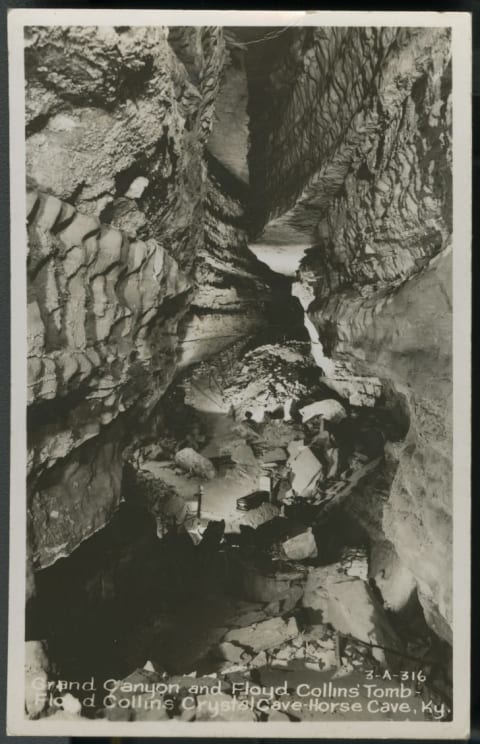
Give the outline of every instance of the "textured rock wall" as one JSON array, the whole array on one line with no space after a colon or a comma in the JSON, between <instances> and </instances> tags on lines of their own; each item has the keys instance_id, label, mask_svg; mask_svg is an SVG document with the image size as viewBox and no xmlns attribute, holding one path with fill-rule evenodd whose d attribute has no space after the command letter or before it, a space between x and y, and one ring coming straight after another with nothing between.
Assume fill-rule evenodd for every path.
<instances>
[{"instance_id":1,"label":"textured rock wall","mask_svg":"<svg viewBox=\"0 0 480 744\"><path fill-rule=\"evenodd\" d=\"M300 268L297 287L302 296L312 298L307 310L328 356L352 365L354 372L389 381L408 406L411 424L405 442L389 446L393 472L389 497L374 505L366 498L353 505L377 540L391 542L404 568L413 574L427 619L442 637L450 639L451 611L451 280L450 261L451 219L451 108L450 41L448 29L330 29L296 31L276 42L271 68L259 76L251 72L252 108L268 95L270 107L259 116L263 126L252 133L252 181L267 191L266 209L258 210L250 228L260 242L280 246L286 242L310 246ZM277 63L283 55L288 71ZM259 173L253 178L255 155Z\"/></svg>"},{"instance_id":2,"label":"textured rock wall","mask_svg":"<svg viewBox=\"0 0 480 744\"><path fill-rule=\"evenodd\" d=\"M29 329L29 542L35 567L46 567L105 525L119 505L124 450L147 422L178 369L259 330L264 323L271 276L248 254L242 222L242 193L233 177L228 180L206 149L214 127L223 126L214 116L220 81L228 79L231 57L227 55L221 29L204 28L168 29L137 27L43 28L26 29L27 174L29 187L28 226Z\"/></svg>"},{"instance_id":3,"label":"textured rock wall","mask_svg":"<svg viewBox=\"0 0 480 744\"><path fill-rule=\"evenodd\" d=\"M138 423L150 413L173 377L176 361L176 340L179 320L193 286L175 262L155 240L131 241L120 230L102 225L96 217L79 213L66 203L48 195L30 192L28 341L29 345L29 470L33 491L30 507L32 538L38 560L44 563L69 552L83 537L101 527L118 504L122 469L121 446L124 433L118 419L125 416Z\"/></svg>"},{"instance_id":4,"label":"textured rock wall","mask_svg":"<svg viewBox=\"0 0 480 744\"><path fill-rule=\"evenodd\" d=\"M210 168L204 208L203 239L197 248L192 271L192 275L197 288L188 313L183 324L180 365L184 366L216 353L243 335L256 333L268 322L269 308L274 302L275 287L284 290L284 296L288 297L288 284L276 278L259 262L255 261L247 247L247 235L244 227L243 190L231 182L228 173L217 160L209 158Z\"/></svg>"},{"instance_id":5,"label":"textured rock wall","mask_svg":"<svg viewBox=\"0 0 480 744\"><path fill-rule=\"evenodd\" d=\"M309 245L326 237L327 227L319 217L334 218L330 202L333 197L349 196L348 207L367 206L369 192L375 192L376 215L359 215L360 227L379 228L373 218L382 219L389 204L405 215L411 210L411 201L419 201L420 217L433 217L442 206L447 217L451 214L448 161L449 149L450 38L448 29L344 28L316 28L287 32L268 49L262 49L250 56L250 117L255 120L250 157L250 166L254 191L251 208L266 229L269 241L274 242L288 232L302 236ZM419 172L430 169L428 176L419 187ZM388 178L390 169L396 176L396 189ZM354 190L358 193L358 206L351 203ZM344 214L335 217L343 228ZM352 226L351 240L360 231Z\"/></svg>"},{"instance_id":6,"label":"textured rock wall","mask_svg":"<svg viewBox=\"0 0 480 744\"><path fill-rule=\"evenodd\" d=\"M177 29L175 43L169 44L167 28L70 27L66 28L35 28L28 31L26 52L28 140L27 145L27 173L37 187L68 201L87 213L94 213L109 224L121 220L121 227L141 238L155 237L182 266L191 264L202 229L202 197L207 186L207 173L203 153L211 131L219 82L225 57L222 35L218 29ZM181 45L180 55L190 54L196 68L186 67L173 50Z\"/></svg>"},{"instance_id":7,"label":"textured rock wall","mask_svg":"<svg viewBox=\"0 0 480 744\"><path fill-rule=\"evenodd\" d=\"M361 520L369 525L372 513L379 511L379 526L370 531L375 540L383 533L392 543L402 563L415 577L426 618L439 634L449 640L452 617L452 440L451 409L452 405L451 364L451 253L447 250L431 260L430 264L382 301L362 300L342 305L343 314L339 319L344 330L343 338L335 347L335 353L355 360L358 371L374 371L382 378L388 378L408 404L410 427L404 443L388 445L388 456L393 469L389 498L378 507L365 501L363 495L351 506Z\"/></svg>"},{"instance_id":8,"label":"textured rock wall","mask_svg":"<svg viewBox=\"0 0 480 744\"><path fill-rule=\"evenodd\" d=\"M236 40L234 35L225 30L225 35L229 64L225 66L216 103L215 118L219 125L213 127L208 144L209 151L233 174L241 181L248 185L249 179L248 157L249 147L249 121L247 108L248 104L248 84L246 68L246 49Z\"/></svg>"}]
</instances>

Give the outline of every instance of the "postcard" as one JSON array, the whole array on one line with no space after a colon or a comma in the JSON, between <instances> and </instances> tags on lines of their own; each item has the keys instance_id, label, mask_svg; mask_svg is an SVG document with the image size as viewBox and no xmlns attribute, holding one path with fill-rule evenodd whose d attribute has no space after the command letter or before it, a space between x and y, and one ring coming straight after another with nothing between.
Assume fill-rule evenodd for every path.
<instances>
[{"instance_id":1,"label":"postcard","mask_svg":"<svg viewBox=\"0 0 480 744\"><path fill-rule=\"evenodd\" d=\"M412 12L148 11L132 10L22 9L9 11L12 314L11 545L9 637L8 732L13 735L452 739L469 736L470 465L471 41L469 14Z\"/></svg>"}]
</instances>

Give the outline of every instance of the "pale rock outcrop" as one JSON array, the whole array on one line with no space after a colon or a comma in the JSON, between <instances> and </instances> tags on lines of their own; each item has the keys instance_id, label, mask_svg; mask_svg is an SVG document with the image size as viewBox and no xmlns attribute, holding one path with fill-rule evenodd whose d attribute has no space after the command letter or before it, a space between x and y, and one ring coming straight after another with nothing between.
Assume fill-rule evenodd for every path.
<instances>
[{"instance_id":1,"label":"pale rock outcrop","mask_svg":"<svg viewBox=\"0 0 480 744\"><path fill-rule=\"evenodd\" d=\"M292 537L291 537L282 543L282 548L288 560L302 560L316 557L318 552L311 526L306 531Z\"/></svg>"},{"instance_id":2,"label":"pale rock outcrop","mask_svg":"<svg viewBox=\"0 0 480 744\"><path fill-rule=\"evenodd\" d=\"M335 567L310 568L304 588L302 604L311 614L313 620L329 623L340 633L356 638L372 646L372 654L380 663L385 663L389 651L400 650L400 642L382 607L375 599L367 583L355 577L340 576Z\"/></svg>"},{"instance_id":3,"label":"pale rock outcrop","mask_svg":"<svg viewBox=\"0 0 480 744\"><path fill-rule=\"evenodd\" d=\"M41 641L28 641L25 645L25 704L26 712L29 718L37 718L46 707L48 700L48 689L50 666L47 654L46 644Z\"/></svg>"},{"instance_id":4,"label":"pale rock outcrop","mask_svg":"<svg viewBox=\"0 0 480 744\"><path fill-rule=\"evenodd\" d=\"M332 422L337 423L347 417L345 409L337 400L329 399L325 399L325 400L312 403L299 410L302 417L302 421L305 423L316 416L320 416L326 420Z\"/></svg>"},{"instance_id":5,"label":"pale rock outcrop","mask_svg":"<svg viewBox=\"0 0 480 744\"><path fill-rule=\"evenodd\" d=\"M185 448L178 451L175 456L175 462L181 469L190 474L209 480L215 477L215 469L211 461L191 448Z\"/></svg>"},{"instance_id":6,"label":"pale rock outcrop","mask_svg":"<svg viewBox=\"0 0 480 744\"><path fill-rule=\"evenodd\" d=\"M369 578L373 579L382 596L384 603L384 607L397 612L405 608L415 592L416 584L413 574L399 558L393 545L388 541L378 541L373 544L370 555L368 571Z\"/></svg>"},{"instance_id":7,"label":"pale rock outcrop","mask_svg":"<svg viewBox=\"0 0 480 744\"><path fill-rule=\"evenodd\" d=\"M288 448L289 456L288 464L291 470L291 486L294 493L299 497L305 498L314 494L317 484L324 476L324 467L309 447L305 446L302 440L297 440L290 443Z\"/></svg>"},{"instance_id":8,"label":"pale rock outcrop","mask_svg":"<svg viewBox=\"0 0 480 744\"><path fill-rule=\"evenodd\" d=\"M248 159L249 141L249 121L247 109L248 103L248 85L245 60L246 50L226 31L227 52L230 58L230 63L225 67L216 101L215 114L218 125L214 126L208 142L208 149L224 166L242 182L248 183L249 179Z\"/></svg>"},{"instance_id":9,"label":"pale rock outcrop","mask_svg":"<svg viewBox=\"0 0 480 744\"><path fill-rule=\"evenodd\" d=\"M84 538L104 525L119 503L123 463L121 455L126 423L133 410L138 422L147 417L174 376L176 357L175 341L179 318L190 291L191 283L165 249L154 240L132 242L121 231L101 224L97 217L80 214L65 202L38 192L31 192L29 218L29 308L33 321L29 327L29 459L31 539L35 560L46 566L59 555L66 555ZM179 301L179 311L172 316L170 303Z\"/></svg>"},{"instance_id":10,"label":"pale rock outcrop","mask_svg":"<svg viewBox=\"0 0 480 744\"><path fill-rule=\"evenodd\" d=\"M380 529L375 538L390 540L404 565L415 577L421 602L428 621L441 636L450 639L449 625L452 619L452 579L451 386L451 277L450 256L447 250L431 261L429 265L380 304L359 301L356 314L348 301L336 309L336 319L341 320L346 335L338 344L339 353L348 346L350 358L356 360L359 369L373 370L381 377L390 379L407 402L410 416L410 428L403 447L397 446L391 452L399 465L391 484L389 498L381 504ZM358 318L359 306L364 308L363 323L353 322L352 313Z\"/></svg>"},{"instance_id":11,"label":"pale rock outcrop","mask_svg":"<svg viewBox=\"0 0 480 744\"><path fill-rule=\"evenodd\" d=\"M298 636L299 632L295 618L292 617L285 621L282 617L275 617L247 627L230 630L225 636L224 641L237 644L245 647L257 653L278 646L287 641Z\"/></svg>"}]
</instances>

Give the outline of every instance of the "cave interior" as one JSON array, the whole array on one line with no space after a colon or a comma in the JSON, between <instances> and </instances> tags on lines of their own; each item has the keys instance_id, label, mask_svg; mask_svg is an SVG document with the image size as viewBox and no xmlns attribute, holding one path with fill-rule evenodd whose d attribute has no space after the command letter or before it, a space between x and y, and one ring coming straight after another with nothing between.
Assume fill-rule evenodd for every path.
<instances>
[{"instance_id":1,"label":"cave interior","mask_svg":"<svg viewBox=\"0 0 480 744\"><path fill-rule=\"evenodd\" d=\"M74 680L142 679L188 681L193 676L222 683L227 695L236 677L264 686L306 674L316 685L341 675L404 673L417 685L419 671L429 679L416 693L445 704L444 720L451 715L451 618L446 563L450 536L448 283L450 201L450 63L448 29L338 28L132 28L92 29L63 29L30 28L26 45L30 381L26 638L32 669L64 681L73 698L89 697ZM165 707L84 705L82 716L126 720L182 716L179 694ZM31 718L68 711L60 692L56 702L26 705ZM273 712L262 708L245 720L270 720Z\"/></svg>"}]
</instances>

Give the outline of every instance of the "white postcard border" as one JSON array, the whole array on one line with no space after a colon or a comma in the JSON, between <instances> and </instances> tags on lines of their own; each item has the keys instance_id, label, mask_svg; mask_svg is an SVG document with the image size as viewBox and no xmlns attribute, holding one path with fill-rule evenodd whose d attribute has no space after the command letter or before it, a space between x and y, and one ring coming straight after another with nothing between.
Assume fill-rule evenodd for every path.
<instances>
[{"instance_id":1,"label":"white postcard border","mask_svg":"<svg viewBox=\"0 0 480 744\"><path fill-rule=\"evenodd\" d=\"M11 419L9 612L7 730L8 735L42 736L132 736L235 737L356 738L377 737L443 739L468 737L470 685L470 442L471 233L471 16L466 13L403 12L209 11L94 9L15 9L8 12L11 229ZM26 262L25 137L23 29L27 25L194 25L291 26L295 25L452 27L453 143L453 309L453 431L454 571L453 722L304 722L300 723L138 722L28 720L24 714L24 673L26 501L26 399L27 383Z\"/></svg>"}]
</instances>

